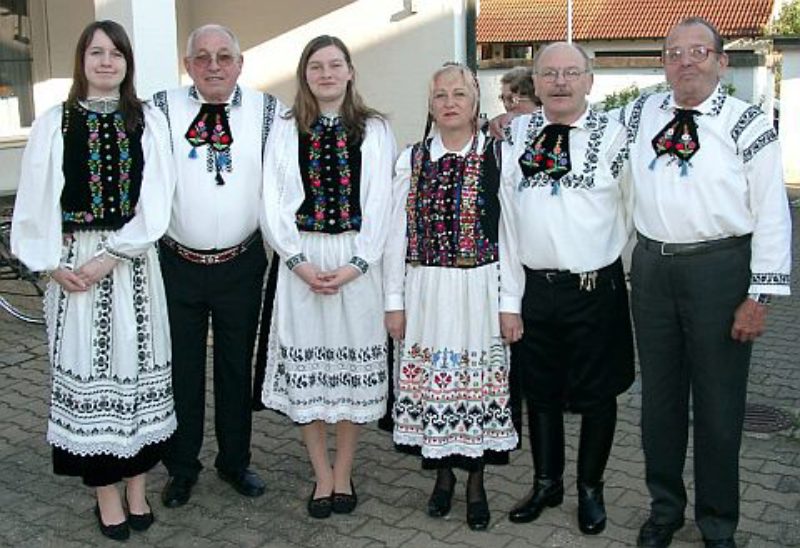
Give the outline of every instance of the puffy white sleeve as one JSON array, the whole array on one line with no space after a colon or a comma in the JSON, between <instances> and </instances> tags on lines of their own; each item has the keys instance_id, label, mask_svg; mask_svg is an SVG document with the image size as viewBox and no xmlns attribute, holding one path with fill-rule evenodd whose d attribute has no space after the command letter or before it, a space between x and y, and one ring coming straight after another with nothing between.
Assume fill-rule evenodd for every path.
<instances>
[{"instance_id":1,"label":"puffy white sleeve","mask_svg":"<svg viewBox=\"0 0 800 548\"><path fill-rule=\"evenodd\" d=\"M63 139L60 132L61 128L62 106L55 106L35 120L22 159L21 172L12 219L11 244L12 253L30 269L34 271L54 270L58 268L61 256L62 240L60 199L64 184L62 167L63 155Z\"/></svg>"},{"instance_id":2,"label":"puffy white sleeve","mask_svg":"<svg viewBox=\"0 0 800 548\"><path fill-rule=\"evenodd\" d=\"M302 252L300 235L296 225L296 213L302 204L305 196L297 160L298 150L298 135L294 119L285 117L284 113L276 114L272 129L265 146L263 177L263 200L261 218L261 228L267 242L287 264L290 269L307 260Z\"/></svg>"},{"instance_id":3,"label":"puffy white sleeve","mask_svg":"<svg viewBox=\"0 0 800 548\"><path fill-rule=\"evenodd\" d=\"M169 131L164 114L156 108L149 105L144 105L144 132L142 138L144 166L140 193L133 218L120 229L109 236L103 248L111 255L121 259L128 259L143 253L166 232L169 223L176 182L176 172L169 142Z\"/></svg>"},{"instance_id":4,"label":"puffy white sleeve","mask_svg":"<svg viewBox=\"0 0 800 548\"><path fill-rule=\"evenodd\" d=\"M365 139L362 148L362 166L360 186L360 200L362 219L360 230L354 241L354 254L349 264L357 269L363 274L367 272L368 266L381 260L390 224L390 210L392 202L392 173L396 152L396 143L390 127L384 119L372 119L368 120Z\"/></svg>"},{"instance_id":5,"label":"puffy white sleeve","mask_svg":"<svg viewBox=\"0 0 800 548\"><path fill-rule=\"evenodd\" d=\"M525 120L515 119L511 126L512 140L504 140L502 146L502 159L499 197L501 209L499 228L500 292L500 312L520 313L525 284L524 268L519 258L519 238L517 230L517 219L519 212L516 187L521 175L517 162L521 152L520 142L524 144L524 134L527 118Z\"/></svg>"},{"instance_id":6,"label":"puffy white sleeve","mask_svg":"<svg viewBox=\"0 0 800 548\"><path fill-rule=\"evenodd\" d=\"M391 190L391 216L389 220L388 236L384 250L383 263L384 292L385 296L385 311L404 310L404 288L406 263L407 237L406 233L407 223L406 205L410 184L412 147L408 147L400 154L395 167L395 175Z\"/></svg>"}]
</instances>

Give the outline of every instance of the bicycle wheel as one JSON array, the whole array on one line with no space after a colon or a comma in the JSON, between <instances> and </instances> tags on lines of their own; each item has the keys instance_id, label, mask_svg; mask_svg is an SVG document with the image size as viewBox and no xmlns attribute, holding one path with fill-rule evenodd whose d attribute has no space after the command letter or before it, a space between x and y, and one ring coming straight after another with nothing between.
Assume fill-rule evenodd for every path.
<instances>
[{"instance_id":1,"label":"bicycle wheel","mask_svg":"<svg viewBox=\"0 0 800 548\"><path fill-rule=\"evenodd\" d=\"M33 324L44 324L42 299L46 285L46 277L30 271L10 253L10 221L5 219L0 222L0 308L20 321Z\"/></svg>"}]
</instances>

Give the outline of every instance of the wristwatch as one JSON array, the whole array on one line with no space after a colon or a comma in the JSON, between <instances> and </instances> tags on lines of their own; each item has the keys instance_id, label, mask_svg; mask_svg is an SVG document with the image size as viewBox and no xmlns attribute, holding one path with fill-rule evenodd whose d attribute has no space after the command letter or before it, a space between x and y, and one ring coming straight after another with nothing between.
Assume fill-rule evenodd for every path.
<instances>
[{"instance_id":1,"label":"wristwatch","mask_svg":"<svg viewBox=\"0 0 800 548\"><path fill-rule=\"evenodd\" d=\"M771 294L757 293L752 293L747 296L751 299L762 305L766 305L770 304L771 298Z\"/></svg>"}]
</instances>

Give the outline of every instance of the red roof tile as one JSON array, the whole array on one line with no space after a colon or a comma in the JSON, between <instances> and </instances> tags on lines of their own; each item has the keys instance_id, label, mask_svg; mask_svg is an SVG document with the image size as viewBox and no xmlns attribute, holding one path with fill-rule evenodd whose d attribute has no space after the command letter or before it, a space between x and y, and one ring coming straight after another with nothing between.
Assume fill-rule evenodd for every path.
<instances>
[{"instance_id":1,"label":"red roof tile","mask_svg":"<svg viewBox=\"0 0 800 548\"><path fill-rule=\"evenodd\" d=\"M654 39L663 38L673 24L686 16L702 16L715 24L725 38L760 36L771 15L774 0L573 0L573 38L578 41L597 40ZM567 0L480 0L480 10L477 23L477 42L540 42L566 39Z\"/></svg>"}]
</instances>

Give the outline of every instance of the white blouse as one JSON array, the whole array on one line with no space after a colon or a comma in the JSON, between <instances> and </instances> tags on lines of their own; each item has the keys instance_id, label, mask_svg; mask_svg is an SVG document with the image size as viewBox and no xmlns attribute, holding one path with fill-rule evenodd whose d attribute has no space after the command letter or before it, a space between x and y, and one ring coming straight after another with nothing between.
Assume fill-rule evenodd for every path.
<instances>
[{"instance_id":1,"label":"white blouse","mask_svg":"<svg viewBox=\"0 0 800 548\"><path fill-rule=\"evenodd\" d=\"M60 199L65 182L62 167L64 146L61 131L62 105L50 109L35 120L23 155L20 180L14 207L11 238L12 252L32 271L46 271L58 269L61 257L62 241L62 217ZM141 190L133 218L122 227L109 235L105 247L117 256L126 257L139 255L163 235L169 223L171 203L175 187L175 173L170 153L167 124L162 112L150 105L143 106L145 125L142 140L144 163Z\"/></svg>"},{"instance_id":2,"label":"white blouse","mask_svg":"<svg viewBox=\"0 0 800 548\"><path fill-rule=\"evenodd\" d=\"M706 100L694 109L702 113L695 117L700 148L691 159L685 175L668 154L653 161L655 157L651 140L673 117L676 104L671 93L661 93L641 97L621 111L621 117L629 127L631 134L631 167L634 184L634 224L640 233L653 240L672 243L689 243L752 234L751 283L749 293L788 294L791 263L791 220L783 178L780 145L769 119L759 108L727 95L719 86Z\"/></svg>"},{"instance_id":3,"label":"white blouse","mask_svg":"<svg viewBox=\"0 0 800 548\"><path fill-rule=\"evenodd\" d=\"M277 115L264 158L263 181L262 231L269 245L287 262L302 255L300 232L296 224L296 213L304 202L305 194L298 161L299 145L298 133L294 119L278 119ZM361 227L355 239L354 260L351 264L373 265L381 260L389 228L388 213L391 202L392 167L396 151L395 139L387 121L371 117L367 120L364 138L361 145L360 204L362 215Z\"/></svg>"}]
</instances>

